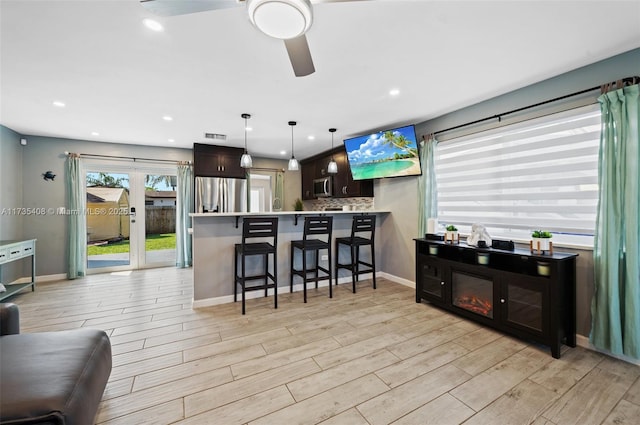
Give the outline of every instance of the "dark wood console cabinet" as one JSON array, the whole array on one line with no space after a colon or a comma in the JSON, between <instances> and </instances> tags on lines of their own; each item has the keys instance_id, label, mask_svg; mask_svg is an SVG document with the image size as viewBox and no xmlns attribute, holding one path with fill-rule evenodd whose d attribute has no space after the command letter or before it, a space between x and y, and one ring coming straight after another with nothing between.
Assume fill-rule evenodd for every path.
<instances>
[{"instance_id":1,"label":"dark wood console cabinet","mask_svg":"<svg viewBox=\"0 0 640 425\"><path fill-rule=\"evenodd\" d=\"M528 250L517 249L513 251L474 248L463 243L453 244L448 242L416 239L416 302L426 301L464 317L524 339L548 345L554 358L559 358L562 343L572 347L576 345L576 317L575 297L576 275L576 254L554 252L551 256L532 252Z\"/></svg>"}]
</instances>

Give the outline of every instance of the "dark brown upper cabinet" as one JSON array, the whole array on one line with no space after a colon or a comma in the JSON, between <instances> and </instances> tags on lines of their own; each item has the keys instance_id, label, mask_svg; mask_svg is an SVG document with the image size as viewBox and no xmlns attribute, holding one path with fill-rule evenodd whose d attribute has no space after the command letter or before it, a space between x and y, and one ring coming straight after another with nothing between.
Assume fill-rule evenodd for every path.
<instances>
[{"instance_id":1,"label":"dark brown upper cabinet","mask_svg":"<svg viewBox=\"0 0 640 425\"><path fill-rule=\"evenodd\" d=\"M240 166L240 160L244 150L239 148L194 143L194 176L207 177L246 178L246 173L248 171Z\"/></svg>"},{"instance_id":2,"label":"dark brown upper cabinet","mask_svg":"<svg viewBox=\"0 0 640 425\"><path fill-rule=\"evenodd\" d=\"M324 152L307 159L301 161L302 189L302 199L306 200L315 199L313 189L313 180L316 179L326 177L330 175L327 171L328 164L332 157L337 162L338 168L338 173L333 176L333 198L361 197L374 197L373 180L354 181L352 177L347 158L346 152L343 146L338 147Z\"/></svg>"}]
</instances>

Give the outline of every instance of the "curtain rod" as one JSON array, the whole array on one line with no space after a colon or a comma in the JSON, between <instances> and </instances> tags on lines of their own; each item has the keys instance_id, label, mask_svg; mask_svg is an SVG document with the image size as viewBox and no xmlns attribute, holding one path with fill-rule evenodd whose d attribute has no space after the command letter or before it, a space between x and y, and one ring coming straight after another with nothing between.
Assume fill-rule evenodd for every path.
<instances>
[{"instance_id":1,"label":"curtain rod","mask_svg":"<svg viewBox=\"0 0 640 425\"><path fill-rule=\"evenodd\" d=\"M95 154L75 153L77 155L84 157L106 158L119 159L123 159L132 160L133 162L140 161L165 162L173 163L177 164L186 163L191 164L191 161L170 160L164 159L156 159L137 157L120 156L110 155ZM63 153L68 156L74 154L67 151Z\"/></svg>"},{"instance_id":2,"label":"curtain rod","mask_svg":"<svg viewBox=\"0 0 640 425\"><path fill-rule=\"evenodd\" d=\"M432 133L434 135L436 135L483 122L497 118L499 122L503 116L508 115L554 102L583 94L600 89L604 86L597 86L595 87L589 88L541 102L512 110L499 114L458 125ZM636 84L636 80L640 81L640 76L632 76L634 77L629 77L619 80L623 85L628 84Z\"/></svg>"}]
</instances>

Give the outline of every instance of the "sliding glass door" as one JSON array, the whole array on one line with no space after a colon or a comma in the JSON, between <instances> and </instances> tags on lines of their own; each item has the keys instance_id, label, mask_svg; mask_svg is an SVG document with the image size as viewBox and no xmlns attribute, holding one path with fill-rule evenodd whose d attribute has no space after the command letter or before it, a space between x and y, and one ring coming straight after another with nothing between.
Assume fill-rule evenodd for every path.
<instances>
[{"instance_id":1,"label":"sliding glass door","mask_svg":"<svg viewBox=\"0 0 640 425\"><path fill-rule=\"evenodd\" d=\"M149 173L144 172L145 189L144 194L144 206L142 210L144 215L144 232L140 236L144 241L139 254L144 267L152 267L176 264L176 192L177 178L175 170L157 170Z\"/></svg>"},{"instance_id":2,"label":"sliding glass door","mask_svg":"<svg viewBox=\"0 0 640 425\"><path fill-rule=\"evenodd\" d=\"M131 238L133 229L135 235L135 219L130 215L135 213L135 208L132 204L136 191L132 189L133 178L132 174L123 169L100 166L89 167L85 173L86 187L86 195L85 214L87 234L87 269L89 273L98 270L125 270L137 268L137 258L131 254L136 245L135 237Z\"/></svg>"},{"instance_id":3,"label":"sliding glass door","mask_svg":"<svg viewBox=\"0 0 640 425\"><path fill-rule=\"evenodd\" d=\"M166 167L146 165L142 168L136 164L112 164L107 162L87 161L84 172L86 196L85 214L87 227L87 269L89 273L131 270L142 268L176 265L175 217L176 209L176 168L172 166Z\"/></svg>"}]
</instances>

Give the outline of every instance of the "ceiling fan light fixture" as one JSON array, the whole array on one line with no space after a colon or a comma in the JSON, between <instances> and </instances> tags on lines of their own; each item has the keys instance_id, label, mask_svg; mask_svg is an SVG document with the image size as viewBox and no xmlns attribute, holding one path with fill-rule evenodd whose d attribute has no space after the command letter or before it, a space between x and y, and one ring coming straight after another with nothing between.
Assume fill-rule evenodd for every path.
<instances>
[{"instance_id":1,"label":"ceiling fan light fixture","mask_svg":"<svg viewBox=\"0 0 640 425\"><path fill-rule=\"evenodd\" d=\"M251 23L262 32L272 37L285 40L295 38L301 36L310 28L312 21L312 7L309 0L247 0L247 10Z\"/></svg>"}]
</instances>

